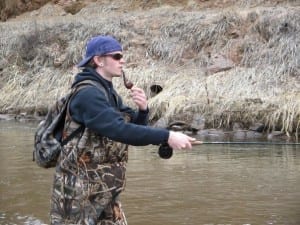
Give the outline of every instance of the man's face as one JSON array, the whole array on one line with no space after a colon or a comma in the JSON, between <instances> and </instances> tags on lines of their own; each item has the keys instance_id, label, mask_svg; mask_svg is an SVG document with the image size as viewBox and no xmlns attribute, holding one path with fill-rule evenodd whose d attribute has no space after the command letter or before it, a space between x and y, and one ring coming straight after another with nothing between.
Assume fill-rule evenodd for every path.
<instances>
[{"instance_id":1,"label":"man's face","mask_svg":"<svg viewBox=\"0 0 300 225\"><path fill-rule=\"evenodd\" d=\"M106 76L113 77L118 77L122 75L123 64L124 66L125 62L125 59L124 61L123 55L121 51L115 51L117 52L112 52L103 56L102 55L103 61L103 67L102 69Z\"/></svg>"}]
</instances>

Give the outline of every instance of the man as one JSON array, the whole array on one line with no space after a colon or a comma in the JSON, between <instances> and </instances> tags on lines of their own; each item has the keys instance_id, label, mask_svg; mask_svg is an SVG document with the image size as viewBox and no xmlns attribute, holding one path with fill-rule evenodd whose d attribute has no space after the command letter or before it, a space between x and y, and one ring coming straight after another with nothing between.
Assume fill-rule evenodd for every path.
<instances>
[{"instance_id":1,"label":"man","mask_svg":"<svg viewBox=\"0 0 300 225\"><path fill-rule=\"evenodd\" d=\"M125 63L122 53L122 48L119 42L110 36L96 36L87 43L85 58L77 65L83 69L76 77L72 87L88 80L92 84L83 88L70 100L68 114L66 118L64 134L65 137L82 125L85 127L84 131L71 140L64 148L59 157L55 173L51 203L51 224L77 224L126 225L127 223L118 198L125 185L125 178L126 164L128 157L128 145L141 146L152 144L157 145L167 142L173 149L192 148L191 143L194 139L185 134L146 126L148 121L148 112L147 99L143 90L135 86L131 87L131 98L138 108L136 111L124 105L121 98L114 89L112 82L113 77L120 77Z\"/></svg>"}]
</instances>

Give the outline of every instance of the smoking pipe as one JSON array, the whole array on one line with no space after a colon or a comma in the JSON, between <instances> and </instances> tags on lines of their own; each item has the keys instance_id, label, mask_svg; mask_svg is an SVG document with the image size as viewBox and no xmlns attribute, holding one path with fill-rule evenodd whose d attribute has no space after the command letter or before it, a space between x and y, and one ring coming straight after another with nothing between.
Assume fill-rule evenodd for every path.
<instances>
[{"instance_id":1,"label":"smoking pipe","mask_svg":"<svg viewBox=\"0 0 300 225\"><path fill-rule=\"evenodd\" d=\"M125 73L122 69L122 75L124 83L124 85L127 89L131 89L133 87L133 83L126 78Z\"/></svg>"}]
</instances>

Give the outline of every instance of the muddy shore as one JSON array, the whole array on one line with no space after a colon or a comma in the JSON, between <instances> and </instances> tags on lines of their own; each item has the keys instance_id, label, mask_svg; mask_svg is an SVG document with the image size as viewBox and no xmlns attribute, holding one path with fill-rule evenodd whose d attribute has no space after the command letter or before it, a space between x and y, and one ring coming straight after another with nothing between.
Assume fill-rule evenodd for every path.
<instances>
[{"instance_id":1,"label":"muddy shore","mask_svg":"<svg viewBox=\"0 0 300 225\"><path fill-rule=\"evenodd\" d=\"M176 125L168 129L176 131L181 131L200 140L208 142L245 142L245 144L254 142L267 143L295 143L298 141L292 137L288 137L284 132L278 131L273 131L269 132L262 129L261 126L253 127L254 130L248 129L246 130L237 128L237 126L234 130L214 129L205 129L205 128L197 130L184 126ZM0 114L0 121L11 121L23 123L36 123L37 124L46 117L42 116L37 116L22 114ZM158 127L162 127L162 125L154 124L150 126Z\"/></svg>"}]
</instances>

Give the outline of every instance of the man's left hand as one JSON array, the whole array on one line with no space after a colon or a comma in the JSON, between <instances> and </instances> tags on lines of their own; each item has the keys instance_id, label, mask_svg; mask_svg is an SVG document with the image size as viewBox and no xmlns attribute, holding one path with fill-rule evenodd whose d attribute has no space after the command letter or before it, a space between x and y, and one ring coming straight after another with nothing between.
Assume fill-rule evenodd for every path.
<instances>
[{"instance_id":1,"label":"man's left hand","mask_svg":"<svg viewBox=\"0 0 300 225\"><path fill-rule=\"evenodd\" d=\"M148 105L147 100L146 94L145 93L143 89L139 88L134 86L134 87L131 88L131 96L135 104L137 105L139 109L144 111L147 110Z\"/></svg>"}]
</instances>

